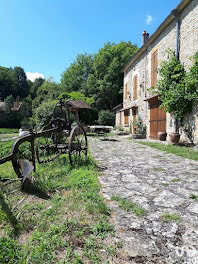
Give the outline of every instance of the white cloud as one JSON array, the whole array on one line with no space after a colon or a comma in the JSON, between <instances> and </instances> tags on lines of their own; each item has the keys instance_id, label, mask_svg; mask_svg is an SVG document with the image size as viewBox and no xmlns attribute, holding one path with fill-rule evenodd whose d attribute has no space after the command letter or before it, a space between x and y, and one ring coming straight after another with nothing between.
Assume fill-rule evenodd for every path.
<instances>
[{"instance_id":1,"label":"white cloud","mask_svg":"<svg viewBox=\"0 0 198 264\"><path fill-rule=\"evenodd\" d=\"M34 72L26 72L27 79L31 80L33 83L36 78L40 78L44 79L45 78L43 74L36 72L32 73Z\"/></svg>"},{"instance_id":2,"label":"white cloud","mask_svg":"<svg viewBox=\"0 0 198 264\"><path fill-rule=\"evenodd\" d=\"M147 15L146 18L146 24L149 25L150 25L151 21L152 23L153 17L151 15Z\"/></svg>"}]
</instances>

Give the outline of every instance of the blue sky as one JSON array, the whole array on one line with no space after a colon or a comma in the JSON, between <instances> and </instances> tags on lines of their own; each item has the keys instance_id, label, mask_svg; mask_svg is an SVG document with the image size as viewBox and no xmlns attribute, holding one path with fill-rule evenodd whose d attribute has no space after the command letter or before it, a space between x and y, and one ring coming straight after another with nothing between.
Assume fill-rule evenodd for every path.
<instances>
[{"instance_id":1,"label":"blue sky","mask_svg":"<svg viewBox=\"0 0 198 264\"><path fill-rule=\"evenodd\" d=\"M59 82L61 77L62 72L66 69L79 53L95 53L108 41L117 43L121 41L129 41L141 47L141 35L144 29L152 34L160 24L178 4L181 0L166 0L166 1L152 0L72 0L0 0L0 31L1 35L0 48L0 66L9 67L20 66L24 68L25 72L37 72L44 75L46 79L52 76L55 81Z\"/></svg>"}]
</instances>

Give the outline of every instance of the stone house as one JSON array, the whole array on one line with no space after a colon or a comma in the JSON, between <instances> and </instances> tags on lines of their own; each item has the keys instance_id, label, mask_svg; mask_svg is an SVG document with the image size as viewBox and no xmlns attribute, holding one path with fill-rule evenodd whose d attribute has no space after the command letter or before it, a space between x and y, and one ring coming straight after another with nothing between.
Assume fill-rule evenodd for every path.
<instances>
[{"instance_id":1,"label":"stone house","mask_svg":"<svg viewBox=\"0 0 198 264\"><path fill-rule=\"evenodd\" d=\"M143 44L139 50L123 68L124 77L123 98L123 108L116 108L116 124L123 126L126 130L130 130L132 133L136 133L134 123L139 115L147 129L147 138L156 139L158 131L167 132L167 134L174 132L175 124L174 126L175 120L169 113L165 113L160 107L160 102L158 99L158 95L152 95L147 88L154 87L159 77L156 68L160 66L161 61L168 59L167 49L176 50L176 54L187 70L192 65L192 61L190 59L198 50L198 0L182 0L180 3L169 15L157 29L151 37L144 31L142 36ZM193 136L195 141L198 141L198 112L197 105L194 105L193 112L189 115L187 119L193 121ZM186 135L180 130L183 138ZM169 135L166 139L169 140Z\"/></svg>"}]
</instances>

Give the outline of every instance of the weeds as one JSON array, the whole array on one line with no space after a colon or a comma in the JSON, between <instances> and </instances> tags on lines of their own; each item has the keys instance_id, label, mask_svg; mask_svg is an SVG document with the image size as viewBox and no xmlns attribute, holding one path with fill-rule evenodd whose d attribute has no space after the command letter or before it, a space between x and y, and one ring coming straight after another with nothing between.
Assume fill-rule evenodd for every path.
<instances>
[{"instance_id":1,"label":"weeds","mask_svg":"<svg viewBox=\"0 0 198 264\"><path fill-rule=\"evenodd\" d=\"M112 196L111 199L112 201L116 201L118 202L120 207L129 212L132 212L139 217L143 217L146 213L146 210L138 205L138 204L122 198L117 196Z\"/></svg>"},{"instance_id":2,"label":"weeds","mask_svg":"<svg viewBox=\"0 0 198 264\"><path fill-rule=\"evenodd\" d=\"M176 222L181 221L181 219L179 215L175 214L166 213L162 215L161 216L162 220L165 221L172 221Z\"/></svg>"},{"instance_id":3,"label":"weeds","mask_svg":"<svg viewBox=\"0 0 198 264\"><path fill-rule=\"evenodd\" d=\"M190 198L196 201L198 201L198 196L194 194L192 194L191 193Z\"/></svg>"}]
</instances>

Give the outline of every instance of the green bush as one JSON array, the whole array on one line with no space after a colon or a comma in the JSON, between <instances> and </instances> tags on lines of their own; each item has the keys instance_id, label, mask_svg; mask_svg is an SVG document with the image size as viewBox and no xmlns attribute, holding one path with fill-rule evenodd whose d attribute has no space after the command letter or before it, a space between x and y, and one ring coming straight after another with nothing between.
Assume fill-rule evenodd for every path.
<instances>
[{"instance_id":1,"label":"green bush","mask_svg":"<svg viewBox=\"0 0 198 264\"><path fill-rule=\"evenodd\" d=\"M53 113L54 106L56 105L57 101L55 100L47 100L49 101L44 101L41 105L34 110L34 117L36 125L37 128L39 129L48 124L50 121L52 117Z\"/></svg>"},{"instance_id":2,"label":"green bush","mask_svg":"<svg viewBox=\"0 0 198 264\"><path fill-rule=\"evenodd\" d=\"M101 125L114 126L115 122L115 117L114 113L109 111L110 110L102 110L99 112L99 116L98 121L99 125Z\"/></svg>"}]
</instances>

